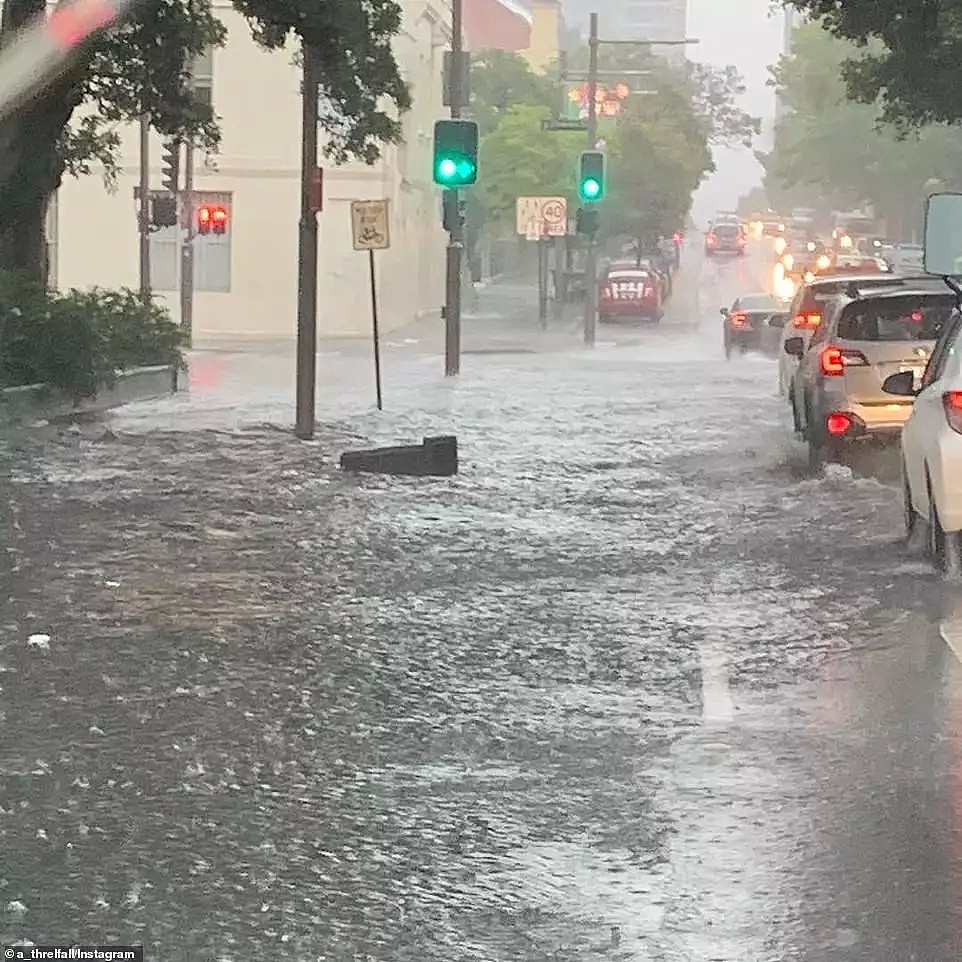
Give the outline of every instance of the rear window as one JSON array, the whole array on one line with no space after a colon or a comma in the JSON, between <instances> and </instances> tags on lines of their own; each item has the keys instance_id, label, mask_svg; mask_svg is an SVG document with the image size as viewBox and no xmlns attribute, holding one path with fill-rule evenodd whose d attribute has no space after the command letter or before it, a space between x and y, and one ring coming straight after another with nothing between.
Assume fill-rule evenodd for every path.
<instances>
[{"instance_id":1,"label":"rear window","mask_svg":"<svg viewBox=\"0 0 962 962\"><path fill-rule=\"evenodd\" d=\"M805 311L817 310L840 293L844 293L854 281L847 279L842 279L838 281L807 288L803 300L800 310ZM899 285L897 281L890 277L873 280L858 280L857 287L861 290L869 290L881 288L888 288Z\"/></svg>"},{"instance_id":2,"label":"rear window","mask_svg":"<svg viewBox=\"0 0 962 962\"><path fill-rule=\"evenodd\" d=\"M737 236L739 232L739 227L736 225L720 225L715 228L715 234L720 237L728 238Z\"/></svg>"},{"instance_id":3,"label":"rear window","mask_svg":"<svg viewBox=\"0 0 962 962\"><path fill-rule=\"evenodd\" d=\"M954 298L950 296L912 297L857 301L846 306L838 322L838 336L845 340L882 342L928 340L936 340L951 314L954 306Z\"/></svg>"},{"instance_id":4,"label":"rear window","mask_svg":"<svg viewBox=\"0 0 962 962\"><path fill-rule=\"evenodd\" d=\"M774 299L768 296L749 296L738 299L737 303L737 307L742 310L749 311L757 311L776 310L779 305Z\"/></svg>"}]
</instances>

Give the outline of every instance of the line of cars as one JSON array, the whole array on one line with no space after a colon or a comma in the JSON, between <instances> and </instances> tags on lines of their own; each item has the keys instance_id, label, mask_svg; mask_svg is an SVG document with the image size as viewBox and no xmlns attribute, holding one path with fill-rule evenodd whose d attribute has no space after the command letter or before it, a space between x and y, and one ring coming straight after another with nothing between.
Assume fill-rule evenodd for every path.
<instances>
[{"instance_id":1,"label":"line of cars","mask_svg":"<svg viewBox=\"0 0 962 962\"><path fill-rule=\"evenodd\" d=\"M674 273L680 264L681 237L677 237L659 243L657 250L643 253L629 245L622 251L622 257L605 262L600 269L598 288L598 318L600 323L631 322L660 322L664 316L666 305L672 294L674 282Z\"/></svg>"},{"instance_id":2,"label":"line of cars","mask_svg":"<svg viewBox=\"0 0 962 962\"><path fill-rule=\"evenodd\" d=\"M962 275L962 195L945 194L929 198L926 221L925 268L929 273L899 274L880 272L815 279L798 290L782 330L779 364L779 388L790 404L795 431L806 442L812 467L840 458L845 451L868 440L899 442L905 529L910 542L921 537L923 548L939 569L956 577L962 572L962 288L954 278Z\"/></svg>"},{"instance_id":3,"label":"line of cars","mask_svg":"<svg viewBox=\"0 0 962 962\"><path fill-rule=\"evenodd\" d=\"M932 195L927 211L926 273L880 269L853 272L840 268L803 281L790 303L766 294L747 295L722 310L725 354L756 348L778 358L778 391L789 403L795 433L806 443L812 468L840 458L866 441L899 443L905 528L910 543L919 543L940 570L955 577L962 576L962 195Z\"/></svg>"}]
</instances>

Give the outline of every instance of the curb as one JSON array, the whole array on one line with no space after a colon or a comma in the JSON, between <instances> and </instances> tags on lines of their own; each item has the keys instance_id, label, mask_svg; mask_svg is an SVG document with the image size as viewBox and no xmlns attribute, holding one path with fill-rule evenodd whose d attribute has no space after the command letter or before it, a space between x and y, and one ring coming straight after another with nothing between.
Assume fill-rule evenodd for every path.
<instances>
[{"instance_id":1,"label":"curb","mask_svg":"<svg viewBox=\"0 0 962 962\"><path fill-rule=\"evenodd\" d=\"M63 392L43 384L0 389L0 427L32 422L65 419L75 416L101 413L129 403L166 397L178 390L178 369L165 366L151 366L120 373L112 387L101 389L95 397L77 401Z\"/></svg>"}]
</instances>

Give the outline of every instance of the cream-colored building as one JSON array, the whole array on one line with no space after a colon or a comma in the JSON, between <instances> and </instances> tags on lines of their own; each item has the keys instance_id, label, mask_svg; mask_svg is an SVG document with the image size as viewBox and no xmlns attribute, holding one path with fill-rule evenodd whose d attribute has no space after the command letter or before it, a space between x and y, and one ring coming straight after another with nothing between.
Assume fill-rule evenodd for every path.
<instances>
[{"instance_id":1,"label":"cream-colored building","mask_svg":"<svg viewBox=\"0 0 962 962\"><path fill-rule=\"evenodd\" d=\"M533 69L544 72L557 62L560 52L563 23L562 6L560 0L532 0L531 5L532 26L530 47L522 53Z\"/></svg>"},{"instance_id":2,"label":"cream-colored building","mask_svg":"<svg viewBox=\"0 0 962 962\"><path fill-rule=\"evenodd\" d=\"M214 52L210 68L214 107L224 136L217 157L197 156L195 190L223 193L230 207L230 229L224 237L199 237L197 244L194 343L248 340L276 340L294 337L297 305L297 243L300 208L300 72L290 52L265 53L252 42L246 22L224 1L213 4L229 32L228 45ZM324 162L324 210L319 216L319 330L321 337L366 335L371 325L367 255L352 250L350 202L356 199L388 198L391 214L392 249L377 254L382 329L388 330L440 312L443 296L445 234L441 225L439 193L430 180L433 122L447 113L442 105L443 50L448 46L450 13L447 0L403 0L404 25L394 47L399 66L412 91L413 107L404 118L404 143L387 149L377 165L349 164L339 168ZM63 184L52 217L51 262L56 287L138 287L139 265L134 189L138 182L139 132L124 130L122 172L116 193L109 194L97 173ZM175 318L179 313L176 228L152 239L152 282L157 294L167 299ZM151 138L151 188L161 188L161 140Z\"/></svg>"}]
</instances>

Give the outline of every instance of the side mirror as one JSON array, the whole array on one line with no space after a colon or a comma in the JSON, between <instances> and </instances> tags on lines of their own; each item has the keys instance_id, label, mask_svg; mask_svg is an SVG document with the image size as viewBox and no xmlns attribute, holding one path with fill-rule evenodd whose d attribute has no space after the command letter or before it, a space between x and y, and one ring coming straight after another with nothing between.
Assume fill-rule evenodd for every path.
<instances>
[{"instance_id":1,"label":"side mirror","mask_svg":"<svg viewBox=\"0 0 962 962\"><path fill-rule=\"evenodd\" d=\"M722 307L720 311L721 316L726 318L730 316L730 312L728 308Z\"/></svg>"},{"instance_id":2,"label":"side mirror","mask_svg":"<svg viewBox=\"0 0 962 962\"><path fill-rule=\"evenodd\" d=\"M787 323L790 315L787 313L778 313L771 316L768 321L768 326L772 328L783 329Z\"/></svg>"},{"instance_id":3,"label":"side mirror","mask_svg":"<svg viewBox=\"0 0 962 962\"><path fill-rule=\"evenodd\" d=\"M882 388L885 393L902 397L915 397L918 393L915 389L914 384L915 376L913 371L905 371L888 376L882 384Z\"/></svg>"},{"instance_id":4,"label":"side mirror","mask_svg":"<svg viewBox=\"0 0 962 962\"><path fill-rule=\"evenodd\" d=\"M926 273L943 276L962 275L962 194L948 193L938 193L930 196L927 201L925 221L924 268Z\"/></svg>"},{"instance_id":5,"label":"side mirror","mask_svg":"<svg viewBox=\"0 0 962 962\"><path fill-rule=\"evenodd\" d=\"M805 343L803 337L793 337L786 340L784 344L784 352L790 356L800 359L804 356L805 350Z\"/></svg>"}]
</instances>

